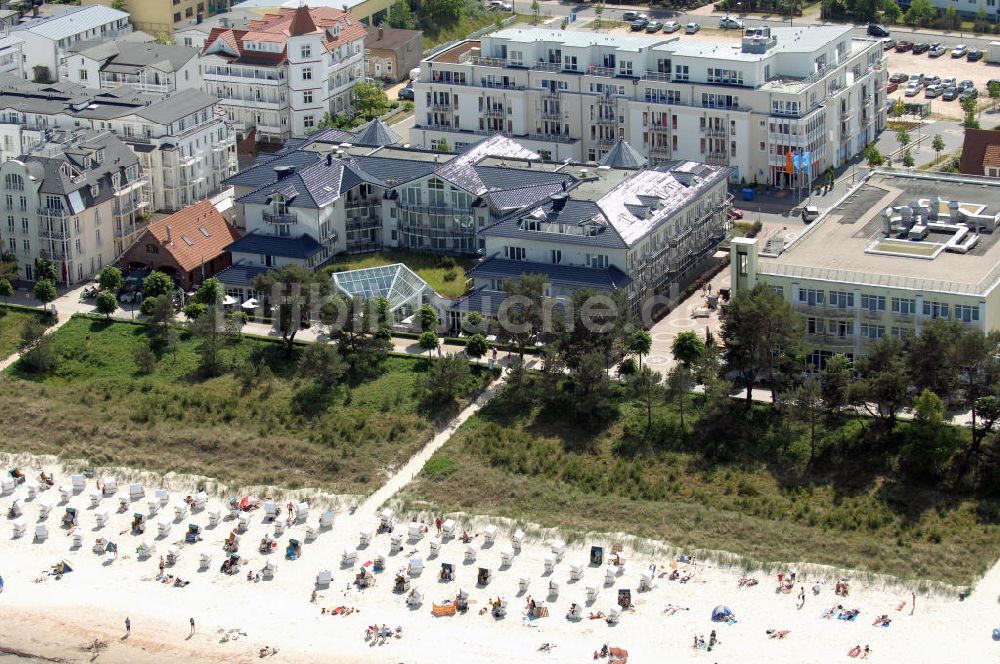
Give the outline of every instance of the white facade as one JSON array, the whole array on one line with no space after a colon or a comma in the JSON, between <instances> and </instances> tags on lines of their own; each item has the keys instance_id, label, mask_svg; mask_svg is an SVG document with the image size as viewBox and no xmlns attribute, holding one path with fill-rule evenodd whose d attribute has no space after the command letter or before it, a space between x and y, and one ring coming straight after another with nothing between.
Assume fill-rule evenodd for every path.
<instances>
[{"instance_id":1,"label":"white facade","mask_svg":"<svg viewBox=\"0 0 1000 664\"><path fill-rule=\"evenodd\" d=\"M35 79L35 66L46 68L52 81L59 79L71 46L83 41L114 39L133 31L127 13L98 5L75 8L62 13L42 18L32 19L15 27L11 32L24 41L25 68L28 78Z\"/></svg>"},{"instance_id":2,"label":"white facade","mask_svg":"<svg viewBox=\"0 0 1000 664\"><path fill-rule=\"evenodd\" d=\"M20 37L9 34L0 38L0 73L12 75L21 78L25 77L24 59L23 48L24 43Z\"/></svg>"},{"instance_id":3,"label":"white facade","mask_svg":"<svg viewBox=\"0 0 1000 664\"><path fill-rule=\"evenodd\" d=\"M198 61L197 52L191 51L189 60L178 67L172 66L168 60L145 65L123 66L120 57L112 58L98 56L89 51L70 54L66 59L61 78L93 89L113 89L127 85L146 93L162 94L188 89L202 89L202 83ZM108 67L109 62L115 66ZM156 48L155 44L149 48Z\"/></svg>"},{"instance_id":4,"label":"white facade","mask_svg":"<svg viewBox=\"0 0 1000 664\"><path fill-rule=\"evenodd\" d=\"M746 34L740 42L684 41L676 37L639 37L529 29L508 29L483 37L480 42L464 42L422 62L420 80L415 84L416 124L411 133L411 142L458 149L484 135L501 131L552 159L598 160L622 137L654 163L682 159L734 167L733 177L790 187L796 184L785 170L787 154L799 148L812 152L812 177L861 153L885 126L885 56L878 41L853 39L850 26L812 26L808 28L774 28Z\"/></svg>"}]
</instances>

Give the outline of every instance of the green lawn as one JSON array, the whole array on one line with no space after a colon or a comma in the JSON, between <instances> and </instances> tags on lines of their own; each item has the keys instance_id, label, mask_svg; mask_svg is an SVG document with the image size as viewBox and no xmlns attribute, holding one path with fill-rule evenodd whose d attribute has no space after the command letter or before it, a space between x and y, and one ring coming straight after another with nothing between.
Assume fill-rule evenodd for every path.
<instances>
[{"instance_id":1,"label":"green lawn","mask_svg":"<svg viewBox=\"0 0 1000 664\"><path fill-rule=\"evenodd\" d=\"M26 322L32 318L44 319L46 315L39 313L33 313L24 309L0 306L0 359L6 358L17 350L20 340L20 336Z\"/></svg>"},{"instance_id":2,"label":"green lawn","mask_svg":"<svg viewBox=\"0 0 1000 664\"><path fill-rule=\"evenodd\" d=\"M19 366L10 367L0 388L2 447L5 451L57 454L69 458L86 458L96 465L123 465L159 472L174 471L201 474L239 485L262 484L317 487L341 493L368 493L380 484L386 471L406 460L433 435L433 422L419 410L413 389L426 364L421 359L389 356L382 376L324 394L294 375L297 357L287 357L280 342L247 338L223 351L226 366L260 348L274 378L244 391L230 372L208 380L199 375L195 341L181 332L176 354L163 351L151 375L141 375L135 359L136 349L149 341L147 326L76 317L52 335L62 359L53 375L43 378L19 376ZM469 385L469 397L478 386Z\"/></svg>"},{"instance_id":3,"label":"green lawn","mask_svg":"<svg viewBox=\"0 0 1000 664\"><path fill-rule=\"evenodd\" d=\"M454 298L459 297L466 292L465 270L471 266L471 259L455 258L456 268L439 267L438 262L442 257L428 254L414 253L398 250L392 250L383 252L349 257L343 261L330 264L327 269L332 272L336 272L402 263L419 275L432 288L441 295ZM446 279L447 273L453 273L456 277L450 280Z\"/></svg>"},{"instance_id":4,"label":"green lawn","mask_svg":"<svg viewBox=\"0 0 1000 664\"><path fill-rule=\"evenodd\" d=\"M873 462L860 445L860 423L853 418L824 436L821 446L830 458L816 470L805 471L809 445L803 434L784 426L764 426L772 417L764 405L746 417L739 402L733 401L734 412L747 423L722 426L714 433L699 432L689 407L686 436L678 423L676 410L661 403L655 407L655 431L647 437L644 406L619 397L619 416L605 430L586 430L558 413L547 413L504 392L468 422L431 460L401 497L401 509L430 505L432 510L498 515L582 531L619 532L665 540L678 548L731 551L758 562L805 561L954 584L970 583L995 562L1000 546L1000 505L997 501L952 495L929 486L910 484ZM704 449L717 437L742 448L726 461L710 461ZM830 453L835 446L849 453Z\"/></svg>"}]
</instances>

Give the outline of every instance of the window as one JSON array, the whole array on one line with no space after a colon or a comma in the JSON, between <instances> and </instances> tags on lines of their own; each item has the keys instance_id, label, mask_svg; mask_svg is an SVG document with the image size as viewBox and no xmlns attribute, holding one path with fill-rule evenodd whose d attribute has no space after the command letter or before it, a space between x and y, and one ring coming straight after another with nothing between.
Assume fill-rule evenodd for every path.
<instances>
[{"instance_id":1,"label":"window","mask_svg":"<svg viewBox=\"0 0 1000 664\"><path fill-rule=\"evenodd\" d=\"M891 301L892 312L905 315L912 315L916 313L916 303L914 299L901 298L893 297Z\"/></svg>"},{"instance_id":2,"label":"window","mask_svg":"<svg viewBox=\"0 0 1000 664\"><path fill-rule=\"evenodd\" d=\"M313 91L309 90L303 92L303 103L308 104L312 104L313 100Z\"/></svg>"},{"instance_id":3,"label":"window","mask_svg":"<svg viewBox=\"0 0 1000 664\"><path fill-rule=\"evenodd\" d=\"M679 65L674 68L673 76L674 80L686 81L689 80L689 65Z\"/></svg>"},{"instance_id":4,"label":"window","mask_svg":"<svg viewBox=\"0 0 1000 664\"><path fill-rule=\"evenodd\" d=\"M561 250L551 250L551 261L553 264L557 264L561 263Z\"/></svg>"},{"instance_id":5,"label":"window","mask_svg":"<svg viewBox=\"0 0 1000 664\"><path fill-rule=\"evenodd\" d=\"M903 340L911 336L913 332L912 328L898 327L891 327L891 336L896 339Z\"/></svg>"},{"instance_id":6,"label":"window","mask_svg":"<svg viewBox=\"0 0 1000 664\"><path fill-rule=\"evenodd\" d=\"M193 16L193 8L191 7L187 7L189 8L186 8L184 13L185 17L189 18Z\"/></svg>"},{"instance_id":7,"label":"window","mask_svg":"<svg viewBox=\"0 0 1000 664\"><path fill-rule=\"evenodd\" d=\"M300 59L307 59L312 57L311 52L311 44L305 44L300 47Z\"/></svg>"},{"instance_id":8,"label":"window","mask_svg":"<svg viewBox=\"0 0 1000 664\"><path fill-rule=\"evenodd\" d=\"M873 311L885 311L886 307L886 300L884 296L880 296L861 294L861 308Z\"/></svg>"},{"instance_id":9,"label":"window","mask_svg":"<svg viewBox=\"0 0 1000 664\"><path fill-rule=\"evenodd\" d=\"M88 73L86 69L80 69L79 72L79 77L81 81L85 81L88 80Z\"/></svg>"},{"instance_id":10,"label":"window","mask_svg":"<svg viewBox=\"0 0 1000 664\"><path fill-rule=\"evenodd\" d=\"M799 289L799 301L810 306L822 305L824 304L825 294L823 290L805 289Z\"/></svg>"},{"instance_id":11,"label":"window","mask_svg":"<svg viewBox=\"0 0 1000 664\"><path fill-rule=\"evenodd\" d=\"M923 304L923 315L927 317L947 319L949 318L949 305L946 303L933 302L925 301Z\"/></svg>"},{"instance_id":12,"label":"window","mask_svg":"<svg viewBox=\"0 0 1000 664\"><path fill-rule=\"evenodd\" d=\"M16 190L20 191L24 189L23 180L22 176L18 174L7 174L5 177L5 187L9 190Z\"/></svg>"},{"instance_id":13,"label":"window","mask_svg":"<svg viewBox=\"0 0 1000 664\"><path fill-rule=\"evenodd\" d=\"M885 327L881 325L865 324L860 324L860 333L863 339L874 340L883 338L885 335Z\"/></svg>"},{"instance_id":14,"label":"window","mask_svg":"<svg viewBox=\"0 0 1000 664\"><path fill-rule=\"evenodd\" d=\"M824 330L824 320L810 317L806 321L806 330L808 334L823 334Z\"/></svg>"},{"instance_id":15,"label":"window","mask_svg":"<svg viewBox=\"0 0 1000 664\"><path fill-rule=\"evenodd\" d=\"M588 267L600 269L607 268L609 263L608 256L603 254L586 254L586 263Z\"/></svg>"},{"instance_id":16,"label":"window","mask_svg":"<svg viewBox=\"0 0 1000 664\"><path fill-rule=\"evenodd\" d=\"M302 70L302 80L312 80L312 67L304 67Z\"/></svg>"},{"instance_id":17,"label":"window","mask_svg":"<svg viewBox=\"0 0 1000 664\"><path fill-rule=\"evenodd\" d=\"M176 23L181 21L181 15L179 12L175 12L173 16L174 22Z\"/></svg>"},{"instance_id":18,"label":"window","mask_svg":"<svg viewBox=\"0 0 1000 664\"><path fill-rule=\"evenodd\" d=\"M964 322L979 322L979 307L976 305L955 305L955 319Z\"/></svg>"},{"instance_id":19,"label":"window","mask_svg":"<svg viewBox=\"0 0 1000 664\"><path fill-rule=\"evenodd\" d=\"M830 305L841 308L854 307L854 295L852 292L840 291L830 291Z\"/></svg>"},{"instance_id":20,"label":"window","mask_svg":"<svg viewBox=\"0 0 1000 664\"><path fill-rule=\"evenodd\" d=\"M9 233L13 234L15 231L15 218L13 215L7 216L7 223Z\"/></svg>"},{"instance_id":21,"label":"window","mask_svg":"<svg viewBox=\"0 0 1000 664\"><path fill-rule=\"evenodd\" d=\"M831 332L840 338L844 338L853 335L853 322L849 321L833 321L832 323Z\"/></svg>"},{"instance_id":22,"label":"window","mask_svg":"<svg viewBox=\"0 0 1000 664\"><path fill-rule=\"evenodd\" d=\"M29 229L29 221L27 217L23 217L21 218L21 222L22 232L24 233L28 233Z\"/></svg>"},{"instance_id":23,"label":"window","mask_svg":"<svg viewBox=\"0 0 1000 664\"><path fill-rule=\"evenodd\" d=\"M312 129L315 125L315 120L313 115L305 115L303 118L303 125L305 129Z\"/></svg>"},{"instance_id":24,"label":"window","mask_svg":"<svg viewBox=\"0 0 1000 664\"><path fill-rule=\"evenodd\" d=\"M526 251L524 247L508 246L504 246L504 257L511 260L526 260Z\"/></svg>"},{"instance_id":25,"label":"window","mask_svg":"<svg viewBox=\"0 0 1000 664\"><path fill-rule=\"evenodd\" d=\"M769 285L770 290L783 299L784 299L784 290L783 286Z\"/></svg>"},{"instance_id":26,"label":"window","mask_svg":"<svg viewBox=\"0 0 1000 664\"><path fill-rule=\"evenodd\" d=\"M25 238L22 242L22 244L23 250L25 254L30 254L30 240L26 239Z\"/></svg>"}]
</instances>

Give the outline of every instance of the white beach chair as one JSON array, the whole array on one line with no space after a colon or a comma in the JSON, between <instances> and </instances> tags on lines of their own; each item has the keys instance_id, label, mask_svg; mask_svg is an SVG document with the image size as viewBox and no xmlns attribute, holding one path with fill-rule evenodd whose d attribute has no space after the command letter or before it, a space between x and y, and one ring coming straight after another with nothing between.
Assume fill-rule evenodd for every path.
<instances>
[{"instance_id":1,"label":"white beach chair","mask_svg":"<svg viewBox=\"0 0 1000 664\"><path fill-rule=\"evenodd\" d=\"M372 541L372 532L369 530L362 530L359 534L359 546L365 547L370 545Z\"/></svg>"},{"instance_id":2,"label":"white beach chair","mask_svg":"<svg viewBox=\"0 0 1000 664\"><path fill-rule=\"evenodd\" d=\"M172 525L172 521L169 516L164 514L159 517L156 522L157 526L157 538L164 538L169 535Z\"/></svg>"},{"instance_id":3,"label":"white beach chair","mask_svg":"<svg viewBox=\"0 0 1000 664\"><path fill-rule=\"evenodd\" d=\"M173 508L174 519L178 521L182 520L187 515L188 511L188 504L182 500L174 503Z\"/></svg>"},{"instance_id":4,"label":"white beach chair","mask_svg":"<svg viewBox=\"0 0 1000 664\"><path fill-rule=\"evenodd\" d=\"M275 538L279 538L283 533L286 527L285 521L280 519L274 522L274 534Z\"/></svg>"},{"instance_id":5,"label":"white beach chair","mask_svg":"<svg viewBox=\"0 0 1000 664\"><path fill-rule=\"evenodd\" d=\"M16 487L16 483L13 477L8 474L0 475L0 495L6 495L14 491Z\"/></svg>"},{"instance_id":6,"label":"white beach chair","mask_svg":"<svg viewBox=\"0 0 1000 664\"><path fill-rule=\"evenodd\" d=\"M606 569L604 582L606 586L612 586L615 582L615 578L618 573L618 568L614 565L609 564Z\"/></svg>"},{"instance_id":7,"label":"white beach chair","mask_svg":"<svg viewBox=\"0 0 1000 664\"><path fill-rule=\"evenodd\" d=\"M348 548L344 548L341 559L341 566L346 567L352 566L357 563L358 553L356 550Z\"/></svg>"},{"instance_id":8,"label":"white beach chair","mask_svg":"<svg viewBox=\"0 0 1000 664\"><path fill-rule=\"evenodd\" d=\"M461 587L458 591L457 595L458 599L465 600L469 599L469 592L462 588Z\"/></svg>"},{"instance_id":9,"label":"white beach chair","mask_svg":"<svg viewBox=\"0 0 1000 664\"><path fill-rule=\"evenodd\" d=\"M48 529L46 524L37 524L35 528L35 532L34 539L35 542L44 542L48 537Z\"/></svg>"},{"instance_id":10,"label":"white beach chair","mask_svg":"<svg viewBox=\"0 0 1000 664\"><path fill-rule=\"evenodd\" d=\"M28 500L34 499L38 494L40 490L40 486L38 482L32 478L29 478L22 484L26 492Z\"/></svg>"},{"instance_id":11,"label":"white beach chair","mask_svg":"<svg viewBox=\"0 0 1000 664\"><path fill-rule=\"evenodd\" d=\"M325 570L320 570L316 577L316 585L322 587L329 586L331 582L332 578L332 572L329 570L323 569Z\"/></svg>"},{"instance_id":12,"label":"white beach chair","mask_svg":"<svg viewBox=\"0 0 1000 664\"><path fill-rule=\"evenodd\" d=\"M159 501L156 497L151 497L147 499L148 516L153 517L158 513L161 506Z\"/></svg>"},{"instance_id":13,"label":"white beach chair","mask_svg":"<svg viewBox=\"0 0 1000 664\"><path fill-rule=\"evenodd\" d=\"M618 564L616 565L617 571L617 575L620 576L625 573L626 569L626 558L624 555L618 554Z\"/></svg>"},{"instance_id":14,"label":"white beach chair","mask_svg":"<svg viewBox=\"0 0 1000 664\"><path fill-rule=\"evenodd\" d=\"M380 572L385 570L387 560L388 556L386 553L379 553L374 556L373 561L373 572Z\"/></svg>"},{"instance_id":15,"label":"white beach chair","mask_svg":"<svg viewBox=\"0 0 1000 664\"><path fill-rule=\"evenodd\" d=\"M421 539L423 535L422 530L423 526L418 522L414 521L409 523L408 528L408 537L410 541L417 541Z\"/></svg>"},{"instance_id":16,"label":"white beach chair","mask_svg":"<svg viewBox=\"0 0 1000 664\"><path fill-rule=\"evenodd\" d=\"M525 537L525 533L521 529L517 529L512 536L511 546L516 552L520 552Z\"/></svg>"},{"instance_id":17,"label":"white beach chair","mask_svg":"<svg viewBox=\"0 0 1000 664\"><path fill-rule=\"evenodd\" d=\"M60 498L60 503L67 503L72 496L72 487L65 485L59 485L58 491Z\"/></svg>"},{"instance_id":18,"label":"white beach chair","mask_svg":"<svg viewBox=\"0 0 1000 664\"><path fill-rule=\"evenodd\" d=\"M314 540L318 536L319 528L318 523L308 523L305 527L305 531L304 538L308 541Z\"/></svg>"},{"instance_id":19,"label":"white beach chair","mask_svg":"<svg viewBox=\"0 0 1000 664\"><path fill-rule=\"evenodd\" d=\"M329 510L322 513L319 519L319 527L322 529L330 529L334 526L335 513Z\"/></svg>"},{"instance_id":20,"label":"white beach chair","mask_svg":"<svg viewBox=\"0 0 1000 664\"><path fill-rule=\"evenodd\" d=\"M73 532L71 538L71 549L78 549L82 547L83 543L83 534L80 532Z\"/></svg>"},{"instance_id":21,"label":"white beach chair","mask_svg":"<svg viewBox=\"0 0 1000 664\"><path fill-rule=\"evenodd\" d=\"M449 518L444 521L442 525L442 534L444 539L452 538L455 537L456 526L456 522L452 519Z\"/></svg>"},{"instance_id":22,"label":"white beach chair","mask_svg":"<svg viewBox=\"0 0 1000 664\"><path fill-rule=\"evenodd\" d=\"M583 606L581 602L572 602L567 612L566 616L567 620L574 621L580 621L583 617Z\"/></svg>"},{"instance_id":23,"label":"white beach chair","mask_svg":"<svg viewBox=\"0 0 1000 664\"><path fill-rule=\"evenodd\" d=\"M501 550L500 553L501 563L501 567L510 567L513 563L514 558L515 554L513 549L508 547Z\"/></svg>"},{"instance_id":24,"label":"white beach chair","mask_svg":"<svg viewBox=\"0 0 1000 664\"><path fill-rule=\"evenodd\" d=\"M613 625L617 624L620 620L621 613L619 608L611 608L607 614L606 621L607 619L608 624Z\"/></svg>"},{"instance_id":25,"label":"white beach chair","mask_svg":"<svg viewBox=\"0 0 1000 664\"><path fill-rule=\"evenodd\" d=\"M430 555L438 555L443 542L440 536L436 536L430 539L429 544Z\"/></svg>"},{"instance_id":26,"label":"white beach chair","mask_svg":"<svg viewBox=\"0 0 1000 664\"><path fill-rule=\"evenodd\" d=\"M90 503L92 507L97 507L100 503L103 496L102 492L95 489L90 492Z\"/></svg>"},{"instance_id":27,"label":"white beach chair","mask_svg":"<svg viewBox=\"0 0 1000 664\"><path fill-rule=\"evenodd\" d=\"M277 507L276 503L268 501L263 504L263 508L264 516L265 520L272 520L276 518L277 512Z\"/></svg>"},{"instance_id":28,"label":"white beach chair","mask_svg":"<svg viewBox=\"0 0 1000 664\"><path fill-rule=\"evenodd\" d=\"M570 580L577 581L583 578L584 565L579 563L575 564L570 564Z\"/></svg>"},{"instance_id":29,"label":"white beach chair","mask_svg":"<svg viewBox=\"0 0 1000 664\"><path fill-rule=\"evenodd\" d=\"M247 513L243 513L241 512L238 517L237 530L238 533L245 533L249 527L250 515Z\"/></svg>"},{"instance_id":30,"label":"white beach chair","mask_svg":"<svg viewBox=\"0 0 1000 664\"><path fill-rule=\"evenodd\" d=\"M402 535L395 533L390 536L390 552L393 553L398 552L402 547Z\"/></svg>"},{"instance_id":31,"label":"white beach chair","mask_svg":"<svg viewBox=\"0 0 1000 664\"><path fill-rule=\"evenodd\" d=\"M530 577L523 576L520 577L518 582L519 592L524 593L528 590L530 583Z\"/></svg>"},{"instance_id":32,"label":"white beach chair","mask_svg":"<svg viewBox=\"0 0 1000 664\"><path fill-rule=\"evenodd\" d=\"M465 551L464 558L466 561L473 562L477 559L477 552L475 548L470 544L465 546Z\"/></svg>"},{"instance_id":33,"label":"white beach chair","mask_svg":"<svg viewBox=\"0 0 1000 664\"><path fill-rule=\"evenodd\" d=\"M53 501L51 497L47 496L43 496L38 500L39 514L39 519L47 519L53 507Z\"/></svg>"},{"instance_id":34,"label":"white beach chair","mask_svg":"<svg viewBox=\"0 0 1000 664\"><path fill-rule=\"evenodd\" d=\"M169 501L169 493L166 489L160 488L155 491L155 496L157 500L159 500L161 507L166 506Z\"/></svg>"},{"instance_id":35,"label":"white beach chair","mask_svg":"<svg viewBox=\"0 0 1000 664\"><path fill-rule=\"evenodd\" d=\"M412 556L408 562L408 574L411 576L419 576L422 572L424 568L423 558L418 556Z\"/></svg>"},{"instance_id":36,"label":"white beach chair","mask_svg":"<svg viewBox=\"0 0 1000 664\"><path fill-rule=\"evenodd\" d=\"M269 558L262 569L262 575L266 578L274 578L278 565L277 561L273 558Z\"/></svg>"},{"instance_id":37,"label":"white beach chair","mask_svg":"<svg viewBox=\"0 0 1000 664\"><path fill-rule=\"evenodd\" d=\"M26 532L26 521L24 517L18 517L12 520L13 537L16 538L23 537Z\"/></svg>"},{"instance_id":38,"label":"white beach chair","mask_svg":"<svg viewBox=\"0 0 1000 664\"><path fill-rule=\"evenodd\" d=\"M299 503L296 507L296 519L295 523L299 524L304 523L307 519L309 515L309 503L304 501Z\"/></svg>"},{"instance_id":39,"label":"white beach chair","mask_svg":"<svg viewBox=\"0 0 1000 664\"><path fill-rule=\"evenodd\" d=\"M406 602L407 606L414 608L421 606L423 599L423 595L422 591L418 588L413 588L407 597Z\"/></svg>"},{"instance_id":40,"label":"white beach chair","mask_svg":"<svg viewBox=\"0 0 1000 664\"><path fill-rule=\"evenodd\" d=\"M383 527L387 527L392 525L394 515L394 511L390 508L386 508L381 511L380 516L380 523Z\"/></svg>"},{"instance_id":41,"label":"white beach chair","mask_svg":"<svg viewBox=\"0 0 1000 664\"><path fill-rule=\"evenodd\" d=\"M129 506L129 499L125 496L121 496L119 499L119 503L118 512L122 513L127 511Z\"/></svg>"},{"instance_id":42,"label":"white beach chair","mask_svg":"<svg viewBox=\"0 0 1000 664\"><path fill-rule=\"evenodd\" d=\"M557 561L561 561L564 556L566 548L566 543L562 540L556 540L552 545L551 552L556 555Z\"/></svg>"},{"instance_id":43,"label":"white beach chair","mask_svg":"<svg viewBox=\"0 0 1000 664\"><path fill-rule=\"evenodd\" d=\"M85 489L86 485L86 480L82 474L73 474L71 477L71 482L72 488L74 493L81 493Z\"/></svg>"},{"instance_id":44,"label":"white beach chair","mask_svg":"<svg viewBox=\"0 0 1000 664\"><path fill-rule=\"evenodd\" d=\"M560 589L560 583L554 580L550 579L548 586L549 597L554 598L558 597Z\"/></svg>"},{"instance_id":45,"label":"white beach chair","mask_svg":"<svg viewBox=\"0 0 1000 664\"><path fill-rule=\"evenodd\" d=\"M202 570L210 568L212 559L212 553L206 549L200 552L199 559L199 569Z\"/></svg>"},{"instance_id":46,"label":"white beach chair","mask_svg":"<svg viewBox=\"0 0 1000 664\"><path fill-rule=\"evenodd\" d=\"M180 554L180 548L176 545L171 545L167 548L166 559L166 564L170 565L174 565L178 562Z\"/></svg>"},{"instance_id":47,"label":"white beach chair","mask_svg":"<svg viewBox=\"0 0 1000 664\"><path fill-rule=\"evenodd\" d=\"M108 508L104 507L99 507L94 510L94 515L97 527L102 527L106 525L109 519L109 512Z\"/></svg>"},{"instance_id":48,"label":"white beach chair","mask_svg":"<svg viewBox=\"0 0 1000 664\"><path fill-rule=\"evenodd\" d=\"M104 487L104 496L110 496L114 495L117 491L117 481L115 477L111 476L107 476L103 479Z\"/></svg>"},{"instance_id":49,"label":"white beach chair","mask_svg":"<svg viewBox=\"0 0 1000 664\"><path fill-rule=\"evenodd\" d=\"M17 517L23 514L25 499L20 497L14 499L11 504L10 512L13 516Z\"/></svg>"},{"instance_id":50,"label":"white beach chair","mask_svg":"<svg viewBox=\"0 0 1000 664\"><path fill-rule=\"evenodd\" d=\"M506 598L501 595L498 599L498 606L494 607L493 612L493 616L496 618L502 618L506 616L507 610L508 602Z\"/></svg>"},{"instance_id":51,"label":"white beach chair","mask_svg":"<svg viewBox=\"0 0 1000 664\"><path fill-rule=\"evenodd\" d=\"M144 489L142 483L129 483L129 497L131 501L136 501L142 499L144 496Z\"/></svg>"},{"instance_id":52,"label":"white beach chair","mask_svg":"<svg viewBox=\"0 0 1000 664\"><path fill-rule=\"evenodd\" d=\"M484 545L492 545L495 543L498 529L495 525L490 524L485 527L483 532L484 538Z\"/></svg>"},{"instance_id":53,"label":"white beach chair","mask_svg":"<svg viewBox=\"0 0 1000 664\"><path fill-rule=\"evenodd\" d=\"M555 555L550 553L545 555L543 560L544 570L545 573L549 574L553 573L554 569L557 559Z\"/></svg>"},{"instance_id":54,"label":"white beach chair","mask_svg":"<svg viewBox=\"0 0 1000 664\"><path fill-rule=\"evenodd\" d=\"M597 599L599 592L598 586L587 586L586 590L586 594L588 603L593 603Z\"/></svg>"},{"instance_id":55,"label":"white beach chair","mask_svg":"<svg viewBox=\"0 0 1000 664\"><path fill-rule=\"evenodd\" d=\"M155 552L155 545L153 541L147 539L142 541L137 550L138 559L147 559Z\"/></svg>"},{"instance_id":56,"label":"white beach chair","mask_svg":"<svg viewBox=\"0 0 1000 664\"><path fill-rule=\"evenodd\" d=\"M207 504L208 498L208 494L202 490L194 495L194 502L192 506L192 510L200 510L205 508Z\"/></svg>"},{"instance_id":57,"label":"white beach chair","mask_svg":"<svg viewBox=\"0 0 1000 664\"><path fill-rule=\"evenodd\" d=\"M640 580L638 588L638 592L645 592L649 591L653 589L653 573L646 571L648 572L643 572L640 576Z\"/></svg>"},{"instance_id":58,"label":"white beach chair","mask_svg":"<svg viewBox=\"0 0 1000 664\"><path fill-rule=\"evenodd\" d=\"M216 507L210 509L207 514L208 520L208 524L213 527L218 525L221 520L222 516L222 510Z\"/></svg>"}]
</instances>

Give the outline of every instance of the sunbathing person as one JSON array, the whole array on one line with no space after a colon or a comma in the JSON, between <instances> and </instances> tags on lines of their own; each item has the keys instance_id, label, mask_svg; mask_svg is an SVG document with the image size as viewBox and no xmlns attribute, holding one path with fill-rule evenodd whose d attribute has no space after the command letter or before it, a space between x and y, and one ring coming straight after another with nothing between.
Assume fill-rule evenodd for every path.
<instances>
[{"instance_id":1,"label":"sunbathing person","mask_svg":"<svg viewBox=\"0 0 1000 664\"><path fill-rule=\"evenodd\" d=\"M601 619L606 619L606 615L601 611L596 612L598 613L592 613L594 612L589 613L588 617L590 620Z\"/></svg>"}]
</instances>

